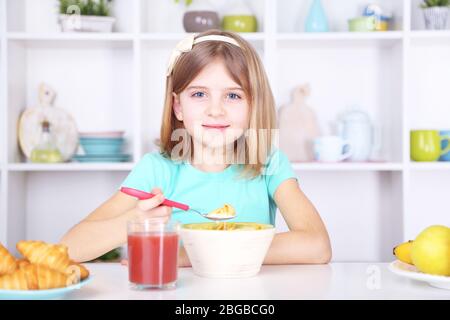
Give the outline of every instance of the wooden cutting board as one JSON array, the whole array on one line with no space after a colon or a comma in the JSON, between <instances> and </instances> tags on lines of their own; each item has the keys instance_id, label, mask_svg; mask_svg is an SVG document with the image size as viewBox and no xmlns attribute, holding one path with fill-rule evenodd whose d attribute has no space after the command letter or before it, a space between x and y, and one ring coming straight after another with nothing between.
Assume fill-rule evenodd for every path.
<instances>
[{"instance_id":1,"label":"wooden cutting board","mask_svg":"<svg viewBox=\"0 0 450 320\"><path fill-rule=\"evenodd\" d=\"M19 143L22 151L27 158L30 158L32 151L39 141L42 131L42 122L46 119L50 124L50 131L54 137L56 145L61 153L64 161L70 160L77 150L78 146L78 132L76 123L69 113L62 108L54 107L53 103L56 93L48 85L41 84L39 90L39 106L28 108L20 115L18 130Z\"/></svg>"}]
</instances>

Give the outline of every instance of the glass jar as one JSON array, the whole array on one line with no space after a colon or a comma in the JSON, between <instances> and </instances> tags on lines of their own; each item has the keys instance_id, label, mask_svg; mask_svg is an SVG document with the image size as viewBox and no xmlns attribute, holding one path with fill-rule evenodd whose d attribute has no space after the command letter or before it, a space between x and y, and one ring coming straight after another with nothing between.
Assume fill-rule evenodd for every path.
<instances>
[{"instance_id":1,"label":"glass jar","mask_svg":"<svg viewBox=\"0 0 450 320\"><path fill-rule=\"evenodd\" d=\"M31 153L30 158L31 162L38 163L58 163L63 161L62 155L57 146L54 138L50 130L50 124L46 119L42 123L42 130L40 138L38 143Z\"/></svg>"}]
</instances>

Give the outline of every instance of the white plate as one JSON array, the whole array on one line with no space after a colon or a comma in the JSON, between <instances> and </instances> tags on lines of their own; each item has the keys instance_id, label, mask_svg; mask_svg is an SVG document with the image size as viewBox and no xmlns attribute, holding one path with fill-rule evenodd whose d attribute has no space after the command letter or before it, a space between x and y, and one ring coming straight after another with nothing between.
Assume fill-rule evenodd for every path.
<instances>
[{"instance_id":1,"label":"white plate","mask_svg":"<svg viewBox=\"0 0 450 320\"><path fill-rule=\"evenodd\" d=\"M69 293L75 290L80 289L87 284L92 281L92 276L91 276L77 284L72 285L67 287L53 289L43 290L0 290L0 300L44 300L51 299L60 298Z\"/></svg>"},{"instance_id":2,"label":"white plate","mask_svg":"<svg viewBox=\"0 0 450 320\"><path fill-rule=\"evenodd\" d=\"M433 287L450 290L450 277L446 276L432 275L423 273L417 270L415 266L404 263L398 260L396 260L389 264L389 270L394 273L400 276L414 280L426 282Z\"/></svg>"}]
</instances>

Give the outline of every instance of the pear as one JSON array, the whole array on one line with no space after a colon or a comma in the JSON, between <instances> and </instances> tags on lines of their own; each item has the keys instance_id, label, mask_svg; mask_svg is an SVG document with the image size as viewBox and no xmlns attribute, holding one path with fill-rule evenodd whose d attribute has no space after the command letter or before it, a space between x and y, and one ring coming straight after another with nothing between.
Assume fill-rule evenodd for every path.
<instances>
[{"instance_id":1,"label":"pear","mask_svg":"<svg viewBox=\"0 0 450 320\"><path fill-rule=\"evenodd\" d=\"M435 225L429 227L422 231L412 243L411 252L411 258L413 263L421 272L429 274L446 276L450 276L450 228L440 225Z\"/></svg>"}]
</instances>

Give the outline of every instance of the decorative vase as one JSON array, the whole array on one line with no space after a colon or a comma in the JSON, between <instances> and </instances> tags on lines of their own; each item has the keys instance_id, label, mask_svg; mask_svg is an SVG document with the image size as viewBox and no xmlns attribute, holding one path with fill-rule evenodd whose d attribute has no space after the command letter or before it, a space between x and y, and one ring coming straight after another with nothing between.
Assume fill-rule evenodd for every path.
<instances>
[{"instance_id":1,"label":"decorative vase","mask_svg":"<svg viewBox=\"0 0 450 320\"><path fill-rule=\"evenodd\" d=\"M449 11L449 7L431 7L429 8L424 8L423 10L425 22L425 26L427 30L443 30L447 28L447 23Z\"/></svg>"},{"instance_id":2,"label":"decorative vase","mask_svg":"<svg viewBox=\"0 0 450 320\"><path fill-rule=\"evenodd\" d=\"M314 0L311 6L306 20L305 27L305 32L328 32L329 28L327 18L321 2L321 0Z\"/></svg>"},{"instance_id":3,"label":"decorative vase","mask_svg":"<svg viewBox=\"0 0 450 320\"><path fill-rule=\"evenodd\" d=\"M183 17L183 25L186 32L201 32L212 29L220 29L220 21L219 16L216 10L211 5L208 0L196 0L189 6Z\"/></svg>"},{"instance_id":4,"label":"decorative vase","mask_svg":"<svg viewBox=\"0 0 450 320\"><path fill-rule=\"evenodd\" d=\"M257 18L249 7L243 0L236 0L228 5L228 9L224 13L222 23L222 27L224 31L241 32L256 32L258 28Z\"/></svg>"}]
</instances>

